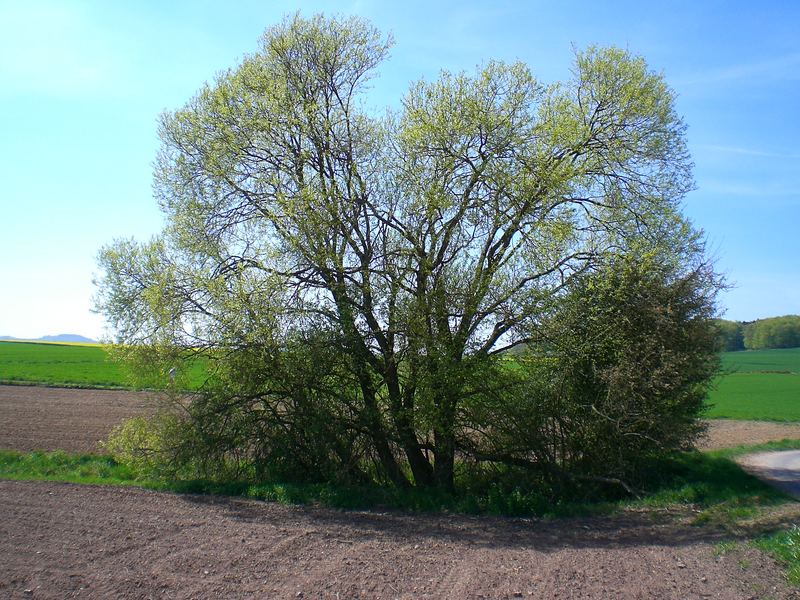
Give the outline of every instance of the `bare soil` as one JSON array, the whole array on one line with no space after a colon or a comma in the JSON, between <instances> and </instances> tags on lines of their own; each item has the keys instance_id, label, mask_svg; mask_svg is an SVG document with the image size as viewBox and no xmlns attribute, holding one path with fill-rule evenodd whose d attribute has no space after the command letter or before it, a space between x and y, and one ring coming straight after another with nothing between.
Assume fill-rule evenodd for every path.
<instances>
[{"instance_id":1,"label":"bare soil","mask_svg":"<svg viewBox=\"0 0 800 600\"><path fill-rule=\"evenodd\" d=\"M780 567L764 553L745 547L720 555L714 551L718 542L732 535L709 527L694 527L675 515L654 512L551 521L441 515L345 512L317 507L290 507L235 498L178 495L128 488L53 483L0 481L0 597L5 598L476 598L764 599L800 598L800 594L786 585ZM34 448L92 451L112 426L127 417L152 410L155 400L143 393L0 386L0 447L26 450ZM736 445L748 442L740 435L734 435Z\"/></svg>"},{"instance_id":2,"label":"bare soil","mask_svg":"<svg viewBox=\"0 0 800 600\"><path fill-rule=\"evenodd\" d=\"M715 420L709 420L707 436L698 443L699 449L717 449L742 445L754 445L776 440L789 439L800 439L800 423L780 423L761 421Z\"/></svg>"},{"instance_id":3,"label":"bare soil","mask_svg":"<svg viewBox=\"0 0 800 600\"><path fill-rule=\"evenodd\" d=\"M1 481L0 492L0 596L7 598L429 598L617 598L734 599L799 597L785 584L779 567L765 555L750 548L719 555L713 549L723 535L708 529L677 524L673 519L658 520L647 514L551 521L375 513L342 512L316 507L291 507L232 498L184 496L135 489L34 482Z\"/></svg>"},{"instance_id":4,"label":"bare soil","mask_svg":"<svg viewBox=\"0 0 800 600\"><path fill-rule=\"evenodd\" d=\"M0 448L26 451L37 450L62 450L79 453L91 453L99 451L98 442L106 438L113 427L127 419L154 410L157 400L154 393L124 391L52 388L28 386L0 385Z\"/></svg>"}]
</instances>

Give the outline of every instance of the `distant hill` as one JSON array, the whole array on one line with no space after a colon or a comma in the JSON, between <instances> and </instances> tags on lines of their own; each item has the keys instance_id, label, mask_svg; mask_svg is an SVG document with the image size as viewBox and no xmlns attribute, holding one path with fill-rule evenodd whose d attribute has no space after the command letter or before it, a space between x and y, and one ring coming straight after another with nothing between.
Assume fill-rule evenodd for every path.
<instances>
[{"instance_id":1,"label":"distant hill","mask_svg":"<svg viewBox=\"0 0 800 600\"><path fill-rule=\"evenodd\" d=\"M10 336L0 336L0 341L35 341L58 342L81 343L98 343L97 341L77 334L58 334L60 335L49 336L45 336L35 339L27 339L17 338Z\"/></svg>"}]
</instances>

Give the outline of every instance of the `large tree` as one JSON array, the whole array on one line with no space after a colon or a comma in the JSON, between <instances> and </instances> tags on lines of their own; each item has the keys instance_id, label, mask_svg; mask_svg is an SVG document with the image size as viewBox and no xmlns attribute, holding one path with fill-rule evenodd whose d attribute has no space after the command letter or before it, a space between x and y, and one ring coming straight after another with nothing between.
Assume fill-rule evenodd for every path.
<instances>
[{"instance_id":1,"label":"large tree","mask_svg":"<svg viewBox=\"0 0 800 600\"><path fill-rule=\"evenodd\" d=\"M458 453L480 459L473 437L493 430L469 433L469 407L475 398L498 397L520 377L501 358L505 350L532 342L554 303L576 280L612 258L648 247L664 260L680 264L698 252L692 232L679 214L679 202L693 184L682 122L674 110L674 92L641 59L622 50L593 48L577 54L571 79L549 86L536 81L526 65L489 62L472 74L441 73L437 80L413 83L396 114L374 116L364 99L368 83L392 42L359 18L294 17L265 32L258 51L205 87L181 109L163 115L160 128L162 147L155 170L155 192L168 223L162 235L148 243L118 241L102 250L99 308L109 321L123 350L190 348L219 363L217 373L189 410L195 433L225 455L246 456L268 471L280 468L322 473L364 473L364 460L374 462L376 476L404 485L452 487Z\"/></svg>"}]
</instances>

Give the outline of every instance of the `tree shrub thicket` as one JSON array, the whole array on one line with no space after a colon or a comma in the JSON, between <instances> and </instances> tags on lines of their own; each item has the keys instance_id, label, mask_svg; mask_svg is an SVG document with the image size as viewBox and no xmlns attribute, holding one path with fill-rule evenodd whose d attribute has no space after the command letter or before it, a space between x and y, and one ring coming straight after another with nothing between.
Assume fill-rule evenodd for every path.
<instances>
[{"instance_id":1,"label":"tree shrub thicket","mask_svg":"<svg viewBox=\"0 0 800 600\"><path fill-rule=\"evenodd\" d=\"M211 377L190 403L179 398L172 418L153 420L151 433L132 427L126 440L150 440L174 472L267 479L377 481L453 490L459 468L489 473L517 468L554 487L573 480L620 481L635 474L640 458L690 443L714 360L708 344L717 278L705 264L699 236L679 213L681 199L693 185L683 123L674 111L674 92L640 58L615 48L591 48L576 55L572 78L560 84L542 85L522 63L489 62L471 75L443 73L436 79L412 84L398 113L378 118L367 111L362 97L374 69L386 57L391 42L360 18L293 17L266 31L258 51L205 87L183 108L163 115L154 187L168 224L163 234L148 243L120 240L103 249L97 305L116 332L119 354L164 371L189 347L207 358ZM518 360L509 359L508 350L526 346L532 351Z\"/></svg>"},{"instance_id":2,"label":"tree shrub thicket","mask_svg":"<svg viewBox=\"0 0 800 600\"><path fill-rule=\"evenodd\" d=\"M717 333L718 343L720 350L724 352L739 351L745 349L744 340L744 324L740 322L718 319L714 323Z\"/></svg>"},{"instance_id":3,"label":"tree shrub thicket","mask_svg":"<svg viewBox=\"0 0 800 600\"><path fill-rule=\"evenodd\" d=\"M800 347L800 316L794 315L789 315L746 322L742 322L723 320L718 320L714 323L717 328L720 346L723 351L774 349Z\"/></svg>"},{"instance_id":4,"label":"tree shrub thicket","mask_svg":"<svg viewBox=\"0 0 800 600\"><path fill-rule=\"evenodd\" d=\"M777 317L758 320L750 323L744 324L743 331L744 345L746 349L754 350L772 348L787 348L800 347L800 316L794 315Z\"/></svg>"},{"instance_id":5,"label":"tree shrub thicket","mask_svg":"<svg viewBox=\"0 0 800 600\"><path fill-rule=\"evenodd\" d=\"M520 386L503 390L487 404L487 398L479 396L465 405L469 424L460 443L466 455L533 470L555 488L569 488L577 482L623 483L637 480L639 468L666 451L686 447L704 429L697 419L703 408L711 379L718 369L715 329L711 326L717 281L709 265L701 262L684 271L665 265L652 256L618 257L574 282L545 321L537 327L535 343L517 360Z\"/></svg>"}]
</instances>

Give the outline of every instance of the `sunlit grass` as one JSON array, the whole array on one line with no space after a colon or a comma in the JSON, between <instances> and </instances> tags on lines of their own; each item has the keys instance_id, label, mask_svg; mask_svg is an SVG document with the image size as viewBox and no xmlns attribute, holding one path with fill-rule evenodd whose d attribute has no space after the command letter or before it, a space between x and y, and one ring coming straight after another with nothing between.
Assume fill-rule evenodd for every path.
<instances>
[{"instance_id":1,"label":"sunlit grass","mask_svg":"<svg viewBox=\"0 0 800 600\"><path fill-rule=\"evenodd\" d=\"M8 341L0 341L0 383L93 388L132 388L128 371L121 364L110 359L107 346L98 344ZM205 379L205 367L201 360L195 360L188 365L187 379L189 387L198 387Z\"/></svg>"},{"instance_id":2,"label":"sunlit grass","mask_svg":"<svg viewBox=\"0 0 800 600\"><path fill-rule=\"evenodd\" d=\"M722 363L724 374L718 378L716 388L710 393L708 417L751 420L800 421L800 348L787 349L731 352L722 354Z\"/></svg>"}]
</instances>

